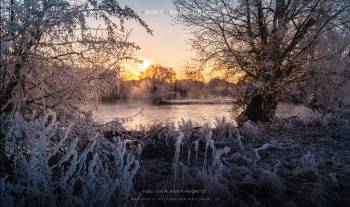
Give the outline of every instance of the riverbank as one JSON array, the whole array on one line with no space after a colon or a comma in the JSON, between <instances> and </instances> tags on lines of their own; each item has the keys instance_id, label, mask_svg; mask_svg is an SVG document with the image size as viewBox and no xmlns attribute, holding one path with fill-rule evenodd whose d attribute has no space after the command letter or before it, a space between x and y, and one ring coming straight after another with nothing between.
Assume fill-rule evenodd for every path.
<instances>
[{"instance_id":1,"label":"riverbank","mask_svg":"<svg viewBox=\"0 0 350 207\"><path fill-rule=\"evenodd\" d=\"M230 99L172 99L168 100L162 99L160 101L155 104L158 105L212 105L229 104L233 104L234 102Z\"/></svg>"},{"instance_id":2,"label":"riverbank","mask_svg":"<svg viewBox=\"0 0 350 207\"><path fill-rule=\"evenodd\" d=\"M272 123L255 125L250 123L239 129L225 122L218 123L213 129L203 126L197 126L190 122L184 122L177 131L172 125L154 127L146 132L133 132L128 135L141 141L143 148L139 155L140 169L137 173L134 182L135 192L139 192L137 199L147 206L163 205L174 206L181 204L196 206L210 206L214 205L221 206L348 206L350 202L350 121L338 121L325 126L307 126L291 120ZM131 150L139 141L130 141Z\"/></svg>"}]
</instances>

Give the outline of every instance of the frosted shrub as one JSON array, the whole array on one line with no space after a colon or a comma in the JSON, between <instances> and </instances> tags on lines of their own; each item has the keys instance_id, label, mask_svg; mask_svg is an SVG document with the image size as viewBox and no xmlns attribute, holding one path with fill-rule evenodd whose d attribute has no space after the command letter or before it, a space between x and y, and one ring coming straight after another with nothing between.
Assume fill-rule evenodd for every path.
<instances>
[{"instance_id":1,"label":"frosted shrub","mask_svg":"<svg viewBox=\"0 0 350 207\"><path fill-rule=\"evenodd\" d=\"M216 142L213 138L213 131L207 126L205 126L199 130L200 138L191 141L188 147L184 145L189 142L193 128L192 123L184 123L183 121L179 136L176 137L174 157L172 167L172 176L174 184L173 183L174 188L181 189L187 184L193 184L193 182L200 181L200 185L204 187L208 193L214 195L218 189L222 188L221 181L224 177L223 174L229 170L224 164L223 161L224 157L230 152L230 148L225 146L223 147L219 147L215 146ZM205 144L201 149L200 143ZM188 150L184 151L185 146ZM221 193L225 190L221 189Z\"/></svg>"},{"instance_id":2,"label":"frosted shrub","mask_svg":"<svg viewBox=\"0 0 350 207\"><path fill-rule=\"evenodd\" d=\"M173 162L172 166L172 170L174 179L174 183L176 183L178 174L178 168L180 152L184 136L183 132L182 134L181 132L180 135L176 138L175 149L175 153Z\"/></svg>"},{"instance_id":3,"label":"frosted shrub","mask_svg":"<svg viewBox=\"0 0 350 207\"><path fill-rule=\"evenodd\" d=\"M199 149L199 140L197 140L192 144L194 144L195 154L195 168L197 168L198 153Z\"/></svg>"},{"instance_id":4,"label":"frosted shrub","mask_svg":"<svg viewBox=\"0 0 350 207\"><path fill-rule=\"evenodd\" d=\"M315 125L315 124L324 126L328 125L328 124L332 117L332 115L328 113L326 114L324 114L318 111L315 111L311 109L304 106L296 106L294 110L294 113L299 121L306 125Z\"/></svg>"},{"instance_id":5,"label":"frosted shrub","mask_svg":"<svg viewBox=\"0 0 350 207\"><path fill-rule=\"evenodd\" d=\"M203 165L203 170L198 172L197 177L202 177L203 181L204 188L206 189L207 193L211 195L215 195L218 193L227 192L228 189L226 189L222 181L224 180L224 173L229 172L229 169L223 164L223 160L226 155L232 150L228 147L221 147L219 148L215 146L215 140L213 139L211 130L209 130L206 135L206 139L205 154ZM211 152L211 157L209 157L209 148Z\"/></svg>"},{"instance_id":6,"label":"frosted shrub","mask_svg":"<svg viewBox=\"0 0 350 207\"><path fill-rule=\"evenodd\" d=\"M12 173L8 176L1 177L1 186L2 190L1 201L1 206L116 206L126 206L132 189L132 180L139 168L139 164L132 154L126 150L126 143L118 138L113 142L106 139L90 128L80 128L72 123L65 125L58 123L55 112L47 111L42 118L33 118L25 119L17 114L6 119L2 125L6 132L6 155L12 160ZM94 135L89 137L82 136L81 130L86 135Z\"/></svg>"},{"instance_id":7,"label":"frosted shrub","mask_svg":"<svg viewBox=\"0 0 350 207\"><path fill-rule=\"evenodd\" d=\"M245 137L250 138L257 138L261 133L260 129L259 128L256 124L249 120L248 121L244 123L241 129L241 132Z\"/></svg>"},{"instance_id":8,"label":"frosted shrub","mask_svg":"<svg viewBox=\"0 0 350 207\"><path fill-rule=\"evenodd\" d=\"M302 105L284 104L279 104L276 111L276 116L283 119L285 118L296 117L296 119L305 125L319 125L324 126L328 125L331 120L334 119L334 115L330 113L321 113L323 112L313 110L307 107Z\"/></svg>"},{"instance_id":9,"label":"frosted shrub","mask_svg":"<svg viewBox=\"0 0 350 207\"><path fill-rule=\"evenodd\" d=\"M221 160L223 155L227 155L230 150L230 148L226 147L218 149L215 148L212 143L211 147L213 152L213 153L211 165L208 166L207 170L207 174L208 174L210 179L213 179L214 183L215 182L222 176L225 169L225 167L222 162Z\"/></svg>"}]
</instances>

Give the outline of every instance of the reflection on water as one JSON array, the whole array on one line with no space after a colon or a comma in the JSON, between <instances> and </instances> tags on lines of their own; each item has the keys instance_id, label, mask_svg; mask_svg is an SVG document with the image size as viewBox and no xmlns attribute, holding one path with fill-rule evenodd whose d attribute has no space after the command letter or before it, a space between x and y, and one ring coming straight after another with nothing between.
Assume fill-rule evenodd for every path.
<instances>
[{"instance_id":1,"label":"reflection on water","mask_svg":"<svg viewBox=\"0 0 350 207\"><path fill-rule=\"evenodd\" d=\"M163 123L169 121L176 123L180 122L182 119L187 120L191 119L192 121L200 123L209 122L213 123L215 120L215 118L220 118L225 117L226 120L232 120L233 115L231 111L231 106L223 104L224 105L155 105L134 103L135 104L103 104L97 105L93 107L93 117L96 121L100 122L105 123L112 120L116 118L126 118L134 116L131 120L126 122L125 126L130 129L137 129L140 125L147 126L156 123Z\"/></svg>"}]
</instances>

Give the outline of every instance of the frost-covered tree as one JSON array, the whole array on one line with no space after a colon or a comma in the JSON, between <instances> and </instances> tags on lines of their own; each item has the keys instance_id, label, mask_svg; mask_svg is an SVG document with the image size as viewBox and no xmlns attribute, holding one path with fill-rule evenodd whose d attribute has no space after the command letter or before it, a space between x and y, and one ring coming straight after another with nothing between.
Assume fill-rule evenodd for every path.
<instances>
[{"instance_id":1,"label":"frost-covered tree","mask_svg":"<svg viewBox=\"0 0 350 207\"><path fill-rule=\"evenodd\" d=\"M5 170L11 171L16 157L9 156L8 146L12 136L8 136L16 123L10 123L6 124L6 120L12 119L13 116L22 116L23 120L33 124L45 114L49 108L57 113L57 122L73 122L83 128L83 132L96 128L91 120L91 116L83 117L77 107L84 100L100 90L104 90L108 83L118 77L121 63L134 58L133 53L139 47L134 43L129 41L130 32L124 26L126 20L134 20L148 33L153 33L146 23L129 7L123 7L115 0L2 0L0 7L1 20L0 25L0 41L1 45L0 66L0 141L1 173ZM35 140L25 140L32 138L18 131L19 142L17 148L23 142L32 142L38 144ZM38 134L42 133L43 140L52 138L52 134L46 134L45 130L38 129ZM88 120L87 123L81 123L81 120ZM28 144L24 143L22 147L27 148ZM42 147L43 152L47 149ZM29 115L35 113L34 117ZM63 154L68 152L63 150ZM52 149L51 145L47 148ZM45 127L44 123L41 127Z\"/></svg>"},{"instance_id":2,"label":"frost-covered tree","mask_svg":"<svg viewBox=\"0 0 350 207\"><path fill-rule=\"evenodd\" d=\"M303 102L312 108L326 113L335 111L342 107L345 103L344 96L350 93L347 88L347 83L350 78L350 70L349 66L350 56L349 50L350 42L349 28L339 28L334 31L329 31L321 35L313 46L309 48L308 55L311 61L308 66L308 70L305 74L305 81L295 83L290 86L290 92L294 87L297 88L301 86L301 90L294 90L299 94L298 97L304 97Z\"/></svg>"},{"instance_id":3,"label":"frost-covered tree","mask_svg":"<svg viewBox=\"0 0 350 207\"><path fill-rule=\"evenodd\" d=\"M295 89L289 90L291 84L304 81L311 70L310 66L312 58L310 58L310 49L317 43L320 36L328 31L334 31L349 22L350 1L344 0L221 0L175 0L175 5L179 11L177 20L185 24L193 33L192 43L194 48L198 53L199 60L203 66L227 70L238 74L244 71L246 86L243 94L236 98L246 105L246 113L249 119L256 121L267 121L272 119L277 103L282 97Z\"/></svg>"},{"instance_id":4,"label":"frost-covered tree","mask_svg":"<svg viewBox=\"0 0 350 207\"><path fill-rule=\"evenodd\" d=\"M127 6L123 7L115 0L85 0L81 1L67 0L3 0L1 4L1 22L0 27L1 35L1 62L0 66L1 80L1 94L0 107L1 113L15 110L19 107L34 105L53 105L60 100L68 100L80 97L82 93L78 94L83 89L90 89L98 86L95 80L105 80L112 75L116 76L122 61L132 59L134 50L138 49L138 46L128 40L130 34L124 27L125 21L131 19L137 21L148 33L152 32L144 21L131 9Z\"/></svg>"}]
</instances>

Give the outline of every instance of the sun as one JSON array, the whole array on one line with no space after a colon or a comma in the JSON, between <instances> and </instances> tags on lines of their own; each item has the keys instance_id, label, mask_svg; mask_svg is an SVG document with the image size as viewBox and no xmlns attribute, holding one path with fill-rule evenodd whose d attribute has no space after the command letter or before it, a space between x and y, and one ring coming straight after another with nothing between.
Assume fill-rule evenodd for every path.
<instances>
[{"instance_id":1,"label":"sun","mask_svg":"<svg viewBox=\"0 0 350 207\"><path fill-rule=\"evenodd\" d=\"M153 61L154 60L145 58L141 60L144 61L140 64L137 64L137 66L140 70L141 72L145 71L152 63Z\"/></svg>"},{"instance_id":2,"label":"sun","mask_svg":"<svg viewBox=\"0 0 350 207\"><path fill-rule=\"evenodd\" d=\"M123 72L123 78L126 80L138 80L140 76L141 73L148 69L151 64L153 63L153 59L147 58L138 58L143 62L139 63L129 63L125 65L125 69Z\"/></svg>"}]
</instances>

